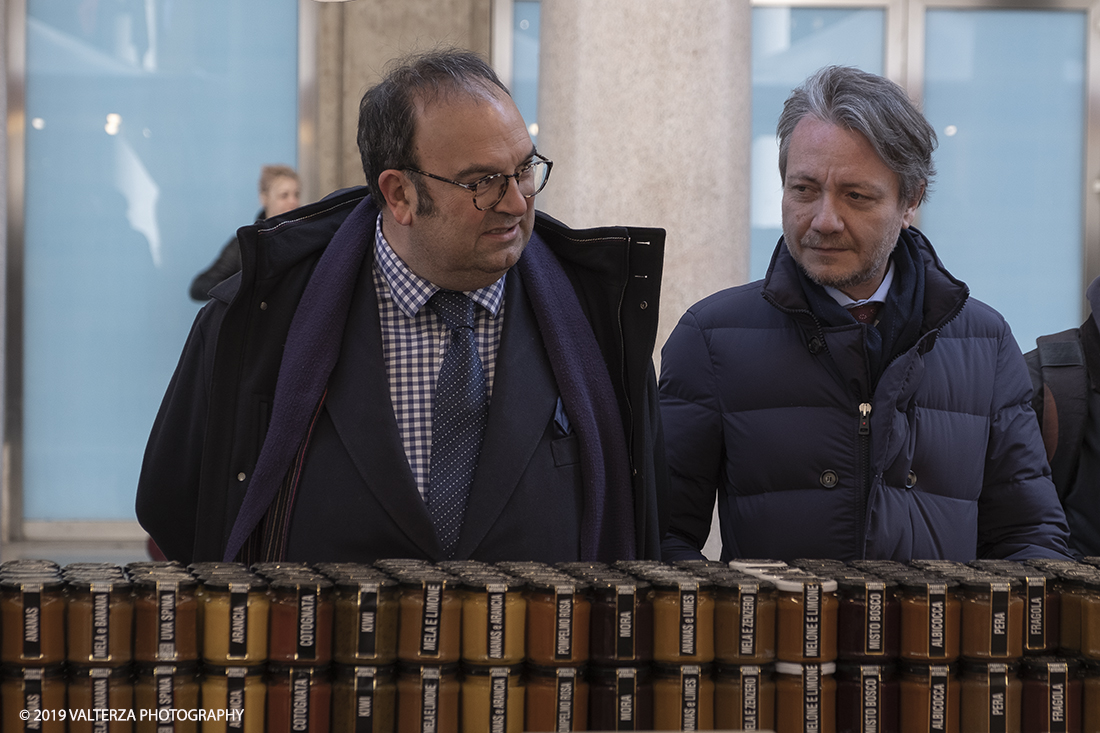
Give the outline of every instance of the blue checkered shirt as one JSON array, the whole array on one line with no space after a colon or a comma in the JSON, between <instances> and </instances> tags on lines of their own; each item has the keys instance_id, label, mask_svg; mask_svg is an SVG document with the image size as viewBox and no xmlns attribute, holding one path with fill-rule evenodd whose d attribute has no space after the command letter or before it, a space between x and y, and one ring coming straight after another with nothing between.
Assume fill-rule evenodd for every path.
<instances>
[{"instance_id":1,"label":"blue checkered shirt","mask_svg":"<svg viewBox=\"0 0 1100 733\"><path fill-rule=\"evenodd\" d=\"M428 495L432 433L432 408L438 372L451 336L442 320L426 303L440 288L410 271L406 265L394 252L382 233L380 214L376 223L375 252L373 275L380 317L384 359L389 381L390 396L406 455L422 498ZM504 307L504 277L489 286L466 294L483 308L476 309L475 333L491 399L496 359L502 331Z\"/></svg>"}]
</instances>

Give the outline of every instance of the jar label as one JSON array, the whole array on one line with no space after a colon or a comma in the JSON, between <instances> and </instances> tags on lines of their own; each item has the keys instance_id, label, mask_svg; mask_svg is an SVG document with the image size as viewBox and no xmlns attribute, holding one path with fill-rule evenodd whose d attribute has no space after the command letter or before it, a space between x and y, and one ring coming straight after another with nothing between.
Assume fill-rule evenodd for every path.
<instances>
[{"instance_id":1,"label":"jar label","mask_svg":"<svg viewBox=\"0 0 1100 733\"><path fill-rule=\"evenodd\" d=\"M93 709L102 710L110 709L109 691L110 683L109 677L105 675L97 675L93 673L90 676L91 698ZM106 733L109 729L108 720L97 714L93 719L92 728L93 733Z\"/></svg>"},{"instance_id":2,"label":"jar label","mask_svg":"<svg viewBox=\"0 0 1100 733\"><path fill-rule=\"evenodd\" d=\"M990 664L988 675L989 701L988 729L989 733L1007 733L1007 706L1008 674L1006 665L996 665Z\"/></svg>"},{"instance_id":3,"label":"jar label","mask_svg":"<svg viewBox=\"0 0 1100 733\"><path fill-rule=\"evenodd\" d=\"M432 668L423 668L421 674L421 733L435 733L438 725L438 711L440 687L440 670Z\"/></svg>"},{"instance_id":4,"label":"jar label","mask_svg":"<svg viewBox=\"0 0 1100 733\"><path fill-rule=\"evenodd\" d=\"M376 620L379 590L379 584L361 584L358 593L358 656L369 658L375 656L376 642Z\"/></svg>"},{"instance_id":5,"label":"jar label","mask_svg":"<svg viewBox=\"0 0 1100 733\"><path fill-rule=\"evenodd\" d=\"M91 594L92 598L92 660L110 660L109 632L110 604L110 592L97 591L93 585Z\"/></svg>"},{"instance_id":6,"label":"jar label","mask_svg":"<svg viewBox=\"0 0 1100 733\"><path fill-rule=\"evenodd\" d=\"M699 701L699 691L701 671L699 666L689 665L683 667L681 673L681 731L698 731Z\"/></svg>"},{"instance_id":7,"label":"jar label","mask_svg":"<svg viewBox=\"0 0 1100 733\"><path fill-rule=\"evenodd\" d=\"M1027 597L1028 630L1026 637L1027 650L1043 650L1047 649L1046 640L1046 578L1039 577L1037 578L1028 578L1026 591Z\"/></svg>"},{"instance_id":8,"label":"jar label","mask_svg":"<svg viewBox=\"0 0 1100 733\"><path fill-rule=\"evenodd\" d=\"M23 680L24 700L23 709L29 713L28 721L41 720L43 708L43 687L42 682L43 670L38 668L23 668ZM29 721L24 728L31 731L33 723Z\"/></svg>"},{"instance_id":9,"label":"jar label","mask_svg":"<svg viewBox=\"0 0 1100 733\"><path fill-rule=\"evenodd\" d=\"M156 733L174 733L173 715L175 707L174 698L174 669L170 667L156 667L154 671L154 688L156 692L156 700L157 722ZM167 721L166 725L160 721Z\"/></svg>"},{"instance_id":10,"label":"jar label","mask_svg":"<svg viewBox=\"0 0 1100 733\"><path fill-rule=\"evenodd\" d=\"M929 623L928 630L928 641L929 657L940 658L947 658L946 637L946 594L947 590L945 584L929 584L927 594L927 602Z\"/></svg>"},{"instance_id":11,"label":"jar label","mask_svg":"<svg viewBox=\"0 0 1100 733\"><path fill-rule=\"evenodd\" d=\"M821 730L821 666L817 664L804 664L802 676L803 688L803 733L816 733Z\"/></svg>"},{"instance_id":12,"label":"jar label","mask_svg":"<svg viewBox=\"0 0 1100 733\"><path fill-rule=\"evenodd\" d=\"M820 636L822 589L821 583L805 583L803 590L803 658L814 659L821 657Z\"/></svg>"},{"instance_id":13,"label":"jar label","mask_svg":"<svg viewBox=\"0 0 1100 733\"><path fill-rule=\"evenodd\" d=\"M576 691L576 670L572 668L563 668L558 670L556 677L557 725L556 730L564 732L574 730L573 720L574 702Z\"/></svg>"},{"instance_id":14,"label":"jar label","mask_svg":"<svg viewBox=\"0 0 1100 733\"><path fill-rule=\"evenodd\" d=\"M616 669L617 685L616 693L618 702L616 714L616 730L623 731L630 731L635 730L636 683L636 675L634 669Z\"/></svg>"},{"instance_id":15,"label":"jar label","mask_svg":"<svg viewBox=\"0 0 1100 733\"><path fill-rule=\"evenodd\" d=\"M1006 583L992 583L990 589L991 600L990 655L996 657L1004 657L1008 655L1008 622L1010 586Z\"/></svg>"},{"instance_id":16,"label":"jar label","mask_svg":"<svg viewBox=\"0 0 1100 733\"><path fill-rule=\"evenodd\" d=\"M226 716L228 729L244 730L245 697L247 668L229 668L227 672L227 693L226 708L231 714Z\"/></svg>"},{"instance_id":17,"label":"jar label","mask_svg":"<svg viewBox=\"0 0 1100 733\"><path fill-rule=\"evenodd\" d=\"M248 650L248 590L242 592L234 591L231 584L230 594L229 658L247 658Z\"/></svg>"},{"instance_id":18,"label":"jar label","mask_svg":"<svg viewBox=\"0 0 1100 733\"><path fill-rule=\"evenodd\" d=\"M881 729L880 720L881 690L881 668L874 666L860 666L860 691L862 730L867 731L877 731Z\"/></svg>"},{"instance_id":19,"label":"jar label","mask_svg":"<svg viewBox=\"0 0 1100 733\"><path fill-rule=\"evenodd\" d=\"M757 641L756 624L758 600L758 586L752 585L747 585L742 587L740 594L740 654L745 657L755 657Z\"/></svg>"},{"instance_id":20,"label":"jar label","mask_svg":"<svg viewBox=\"0 0 1100 733\"><path fill-rule=\"evenodd\" d=\"M316 587L300 586L298 590L297 609L297 660L315 660L317 656L316 636L317 632L317 606L318 596Z\"/></svg>"},{"instance_id":21,"label":"jar label","mask_svg":"<svg viewBox=\"0 0 1100 733\"><path fill-rule=\"evenodd\" d=\"M616 654L617 658L631 660L635 658L635 608L636 588L631 585L623 585L618 587L617 594L617 637Z\"/></svg>"},{"instance_id":22,"label":"jar label","mask_svg":"<svg viewBox=\"0 0 1100 733\"><path fill-rule=\"evenodd\" d=\"M424 598L422 607L420 656L439 656L441 650L439 640L442 603L443 584L439 582L425 582L424 587Z\"/></svg>"},{"instance_id":23,"label":"jar label","mask_svg":"<svg viewBox=\"0 0 1100 733\"><path fill-rule=\"evenodd\" d=\"M948 731L948 700L950 667L937 665L928 667L929 709L928 713L929 731Z\"/></svg>"},{"instance_id":24,"label":"jar label","mask_svg":"<svg viewBox=\"0 0 1100 733\"><path fill-rule=\"evenodd\" d=\"M490 719L489 732L494 733L505 733L508 729L508 696L509 668L493 668L490 672Z\"/></svg>"},{"instance_id":25,"label":"jar label","mask_svg":"<svg viewBox=\"0 0 1100 733\"><path fill-rule=\"evenodd\" d=\"M28 659L34 659L42 656L41 645L41 594L39 586L35 586L33 591L24 589L22 593L23 615L23 658Z\"/></svg>"},{"instance_id":26,"label":"jar label","mask_svg":"<svg viewBox=\"0 0 1100 733\"><path fill-rule=\"evenodd\" d=\"M886 602L885 593L885 583L877 582L867 582L865 586L865 625L864 653L868 655L881 655L885 653L884 644L884 611Z\"/></svg>"},{"instance_id":27,"label":"jar label","mask_svg":"<svg viewBox=\"0 0 1100 733\"><path fill-rule=\"evenodd\" d=\"M504 586L490 585L487 589L487 643L486 656L490 659L504 659L504 649L506 610L506 592Z\"/></svg>"},{"instance_id":28,"label":"jar label","mask_svg":"<svg viewBox=\"0 0 1100 733\"><path fill-rule=\"evenodd\" d=\"M158 651L157 658L161 660L174 660L176 656L176 623L177 591L175 585L162 590L158 581L158 610L159 614L158 631Z\"/></svg>"},{"instance_id":29,"label":"jar label","mask_svg":"<svg viewBox=\"0 0 1100 733\"><path fill-rule=\"evenodd\" d=\"M680 656L695 656L697 645L697 615L698 587L694 584L680 584L680 625L681 629L680 644Z\"/></svg>"},{"instance_id":30,"label":"jar label","mask_svg":"<svg viewBox=\"0 0 1100 733\"><path fill-rule=\"evenodd\" d=\"M312 674L308 669L292 668L290 672L290 689L291 693L290 730L295 731L309 731L311 722L310 707L311 700Z\"/></svg>"},{"instance_id":31,"label":"jar label","mask_svg":"<svg viewBox=\"0 0 1100 733\"><path fill-rule=\"evenodd\" d=\"M572 586L556 586L555 591L556 639L554 656L556 660L572 660L573 620L573 598L576 589Z\"/></svg>"},{"instance_id":32,"label":"jar label","mask_svg":"<svg viewBox=\"0 0 1100 733\"><path fill-rule=\"evenodd\" d=\"M1067 724L1068 665L1064 663L1049 664L1047 678L1049 701L1048 705L1049 715L1047 730L1051 733L1067 733Z\"/></svg>"},{"instance_id":33,"label":"jar label","mask_svg":"<svg viewBox=\"0 0 1100 733\"><path fill-rule=\"evenodd\" d=\"M357 674L355 681L354 692L356 704L355 733L372 733L373 729L374 699L377 681L374 675Z\"/></svg>"},{"instance_id":34,"label":"jar label","mask_svg":"<svg viewBox=\"0 0 1100 733\"><path fill-rule=\"evenodd\" d=\"M759 701L761 668L757 666L747 666L742 669L741 682L741 729L748 731L759 729Z\"/></svg>"}]
</instances>

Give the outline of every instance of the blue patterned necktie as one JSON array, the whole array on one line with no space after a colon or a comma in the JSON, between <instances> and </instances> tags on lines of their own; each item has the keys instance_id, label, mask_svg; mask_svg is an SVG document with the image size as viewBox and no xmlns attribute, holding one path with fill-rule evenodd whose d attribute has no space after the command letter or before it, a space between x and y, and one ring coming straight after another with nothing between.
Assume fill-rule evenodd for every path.
<instances>
[{"instance_id":1,"label":"blue patterned necktie","mask_svg":"<svg viewBox=\"0 0 1100 733\"><path fill-rule=\"evenodd\" d=\"M440 290L431 297L429 304L451 331L451 338L438 375L433 412L433 426L427 507L447 557L453 557L463 521L470 489L477 465L488 412L487 385L473 330L476 304L460 291Z\"/></svg>"}]
</instances>

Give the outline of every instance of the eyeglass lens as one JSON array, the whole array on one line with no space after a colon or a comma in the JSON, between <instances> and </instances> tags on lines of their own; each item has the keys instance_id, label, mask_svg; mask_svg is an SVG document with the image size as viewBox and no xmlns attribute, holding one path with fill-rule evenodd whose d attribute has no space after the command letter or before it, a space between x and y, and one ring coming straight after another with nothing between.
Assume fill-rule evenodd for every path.
<instances>
[{"instance_id":1,"label":"eyeglass lens","mask_svg":"<svg viewBox=\"0 0 1100 733\"><path fill-rule=\"evenodd\" d=\"M501 175L492 177L479 183L474 195L474 202L477 207L483 210L491 208L501 201L506 193L510 176ZM547 180L548 165L544 161L538 160L530 164L515 176L520 194L526 198L533 196L541 191Z\"/></svg>"}]
</instances>

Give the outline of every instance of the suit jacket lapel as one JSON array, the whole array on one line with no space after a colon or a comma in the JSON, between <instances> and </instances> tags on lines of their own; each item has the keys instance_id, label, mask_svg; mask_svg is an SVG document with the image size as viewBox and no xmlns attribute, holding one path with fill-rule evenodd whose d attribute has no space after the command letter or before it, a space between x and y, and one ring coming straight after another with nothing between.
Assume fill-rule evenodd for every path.
<instances>
[{"instance_id":1,"label":"suit jacket lapel","mask_svg":"<svg viewBox=\"0 0 1100 733\"><path fill-rule=\"evenodd\" d=\"M524 293L519 274L512 272L507 275L505 318L497 359L487 427L461 533L455 554L456 559L470 557L504 509L553 417L559 394L529 301Z\"/></svg>"}]
</instances>

